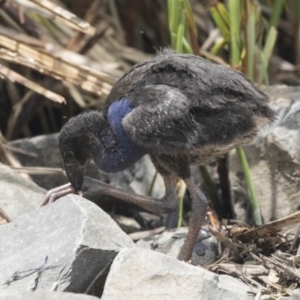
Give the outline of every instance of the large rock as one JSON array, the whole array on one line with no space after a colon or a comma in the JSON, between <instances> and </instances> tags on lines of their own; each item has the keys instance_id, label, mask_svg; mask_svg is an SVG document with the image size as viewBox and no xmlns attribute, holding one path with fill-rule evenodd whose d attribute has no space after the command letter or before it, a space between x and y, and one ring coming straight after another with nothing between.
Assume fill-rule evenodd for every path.
<instances>
[{"instance_id":1,"label":"large rock","mask_svg":"<svg viewBox=\"0 0 300 300\"><path fill-rule=\"evenodd\" d=\"M224 275L217 275L201 268L192 266L160 253L142 249L136 248L134 249L123 249L116 257L112 265L105 284L102 300L110 300L129 299L133 300L148 299L155 299L190 300L195 299L208 300L223 299L221 300L254 299L250 294L250 288L243 283L234 278Z\"/></svg>"},{"instance_id":2,"label":"large rock","mask_svg":"<svg viewBox=\"0 0 300 300\"><path fill-rule=\"evenodd\" d=\"M177 258L180 253L185 241L188 232L188 228L184 227L176 230L168 231L163 232L163 233L140 240L136 244L137 247L150 250L154 250L158 252L166 254L172 257ZM191 259L191 263L194 265L206 266L216 261L218 252L217 249L218 244L216 238L210 235L205 229L201 229L198 236Z\"/></svg>"},{"instance_id":3,"label":"large rock","mask_svg":"<svg viewBox=\"0 0 300 300\"><path fill-rule=\"evenodd\" d=\"M26 292L33 286L37 275L36 271L27 277L23 275L30 273L30 270L38 268L47 260L37 284L37 290L45 289L50 290L54 284L58 284L58 290L83 293L93 290L94 295L101 295L101 288L113 259L123 247L134 247L134 243L130 239L109 216L93 203L75 195L68 195L53 204L43 207L35 212L20 216L14 222L0 226L0 295L8 295L14 292ZM13 274L22 276L19 280L13 280L10 284L2 285L12 278Z\"/></svg>"},{"instance_id":4,"label":"large rock","mask_svg":"<svg viewBox=\"0 0 300 300\"><path fill-rule=\"evenodd\" d=\"M148 156L144 156L141 160L131 167L124 171L114 174L107 174L100 172L96 165L92 162L89 165L87 169L86 175L100 180L131 192L139 194L147 195L150 186L155 173L155 169ZM36 158L18 153L14 153L23 166L35 166L57 168L63 168L62 162L58 146L58 134L50 134L31 138L18 140L11 143L14 147L22 149L24 151L36 154ZM50 189L63 184L67 182L67 178L62 174L58 174L54 175L33 175L32 177L38 185L46 189ZM162 197L164 192L162 177L158 176L153 191L153 196L158 197Z\"/></svg>"},{"instance_id":5,"label":"large rock","mask_svg":"<svg viewBox=\"0 0 300 300\"><path fill-rule=\"evenodd\" d=\"M251 174L259 201L265 222L283 217L299 209L300 189L300 87L272 86L265 90L271 97L273 107L277 112L276 119L273 123L266 126L260 130L258 136L252 144L244 148L251 170ZM237 219L246 221L250 223L253 219L250 205L250 201L242 170L235 151L232 151L229 156L231 194Z\"/></svg>"},{"instance_id":6,"label":"large rock","mask_svg":"<svg viewBox=\"0 0 300 300\"><path fill-rule=\"evenodd\" d=\"M0 189L1 193L0 198L0 206L3 211L7 214L10 219L14 220L17 216L33 211L42 200L46 192L46 191L35 184L35 183L24 178L18 173L7 166L0 163Z\"/></svg>"},{"instance_id":7,"label":"large rock","mask_svg":"<svg viewBox=\"0 0 300 300\"><path fill-rule=\"evenodd\" d=\"M0 295L0 300L96 300L100 298L98 298L93 296L82 294L77 294L68 292L54 292L45 290L41 290L41 291L30 292L24 293L19 293L3 296Z\"/></svg>"}]
</instances>

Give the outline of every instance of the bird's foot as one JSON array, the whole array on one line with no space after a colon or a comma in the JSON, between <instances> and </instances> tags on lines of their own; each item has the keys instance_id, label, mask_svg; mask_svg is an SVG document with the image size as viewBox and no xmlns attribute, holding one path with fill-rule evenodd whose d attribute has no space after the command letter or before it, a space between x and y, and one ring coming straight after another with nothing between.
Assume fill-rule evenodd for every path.
<instances>
[{"instance_id":1,"label":"bird's foot","mask_svg":"<svg viewBox=\"0 0 300 300\"><path fill-rule=\"evenodd\" d=\"M89 196L96 194L103 194L107 188L111 187L104 183L98 180L90 178L91 177L84 177L82 188L82 190L78 192L79 195L84 197ZM70 183L67 184L63 185L53 189L49 190L37 208L37 209L48 204L52 203L56 201L60 198L69 194L74 193L76 192Z\"/></svg>"},{"instance_id":2,"label":"bird's foot","mask_svg":"<svg viewBox=\"0 0 300 300\"><path fill-rule=\"evenodd\" d=\"M38 206L37 209L41 207L54 202L60 198L66 195L73 193L75 193L75 191L71 184L69 183L64 185L63 185L53 189L49 190L41 202Z\"/></svg>"}]
</instances>

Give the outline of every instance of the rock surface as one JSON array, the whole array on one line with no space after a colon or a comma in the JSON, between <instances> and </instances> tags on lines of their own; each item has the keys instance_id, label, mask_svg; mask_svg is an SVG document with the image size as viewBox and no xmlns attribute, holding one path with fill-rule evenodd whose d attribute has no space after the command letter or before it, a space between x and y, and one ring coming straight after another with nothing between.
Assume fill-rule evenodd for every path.
<instances>
[{"instance_id":1,"label":"rock surface","mask_svg":"<svg viewBox=\"0 0 300 300\"><path fill-rule=\"evenodd\" d=\"M154 250L158 252L166 254L174 258L177 258L185 241L187 234L188 228L181 228L177 230L166 231L161 234L156 235L139 241L136 244L137 247L150 250ZM206 230L202 229L199 233L192 257L191 263L194 265L206 266L216 261L218 252L217 249L217 242L216 238L210 235Z\"/></svg>"},{"instance_id":2,"label":"rock surface","mask_svg":"<svg viewBox=\"0 0 300 300\"><path fill-rule=\"evenodd\" d=\"M31 213L21 216L14 221L0 227L0 295L8 295L14 292L25 292L30 290L35 284L37 272L33 272L30 276L24 277L30 270L38 268L45 263L40 275L37 285L37 290L45 289L50 290L54 284L58 284L58 290L80 293L84 293L94 288L95 284L99 287L94 293L101 295L101 287L109 267L117 253L124 247L134 247L134 243L130 239L107 214L94 204L76 195L68 195L56 202ZM12 278L13 274L22 276L20 280L13 280L10 284L2 285Z\"/></svg>"},{"instance_id":3,"label":"rock surface","mask_svg":"<svg viewBox=\"0 0 300 300\"><path fill-rule=\"evenodd\" d=\"M288 300L286 299L291 300L300 300L300 291L299 289L295 289L297 290L294 290L292 296L288 298L287 297L284 299Z\"/></svg>"},{"instance_id":4,"label":"rock surface","mask_svg":"<svg viewBox=\"0 0 300 300\"><path fill-rule=\"evenodd\" d=\"M223 299L221 300L253 299L250 293L250 289L243 283L232 277L225 275L217 275L201 268L192 266L160 253L142 249L135 248L135 249L122 249L115 259L111 267L104 289L101 300L117 300L121 299L140 300L140 299L189 300L195 299L208 300Z\"/></svg>"},{"instance_id":5,"label":"rock surface","mask_svg":"<svg viewBox=\"0 0 300 300\"><path fill-rule=\"evenodd\" d=\"M46 193L46 191L38 186L34 183L24 178L18 173L7 166L0 163L0 188L1 192L0 201L0 206L2 210L6 213L11 220L14 220L17 216L33 211L38 205L42 201L43 197Z\"/></svg>"},{"instance_id":6,"label":"rock surface","mask_svg":"<svg viewBox=\"0 0 300 300\"><path fill-rule=\"evenodd\" d=\"M84 294L77 294L68 292L53 292L45 290L41 291L30 292L24 293L18 293L10 295L4 296L0 296L0 300L95 300L100 299L97 297Z\"/></svg>"},{"instance_id":7,"label":"rock surface","mask_svg":"<svg viewBox=\"0 0 300 300\"><path fill-rule=\"evenodd\" d=\"M145 156L133 166L122 172L111 174L106 174L99 171L96 165L92 161L89 165L87 169L86 175L100 180L131 192L139 194L147 195L150 186L155 173L155 169L148 156ZM63 166L58 146L58 134L49 134L27 139L17 140L11 143L11 145L24 151L38 155L34 158L16 152L15 155L24 166L34 166L58 168L63 168ZM50 189L63 184L67 182L67 178L62 174L57 174L55 175L40 176L33 175L32 177L38 185L46 189ZM162 197L164 192L164 187L162 179L159 175L153 190L153 196L158 197Z\"/></svg>"},{"instance_id":8,"label":"rock surface","mask_svg":"<svg viewBox=\"0 0 300 300\"><path fill-rule=\"evenodd\" d=\"M268 125L261 129L257 138L251 145L244 147L245 152L251 169L251 173L265 222L284 217L294 212L299 209L300 189L300 87L273 86L267 88L266 92L271 96L273 109L277 110L276 120L270 125ZM236 215L236 219L243 220L249 223L253 221L248 193L239 161L234 150L229 155L231 194Z\"/></svg>"}]
</instances>

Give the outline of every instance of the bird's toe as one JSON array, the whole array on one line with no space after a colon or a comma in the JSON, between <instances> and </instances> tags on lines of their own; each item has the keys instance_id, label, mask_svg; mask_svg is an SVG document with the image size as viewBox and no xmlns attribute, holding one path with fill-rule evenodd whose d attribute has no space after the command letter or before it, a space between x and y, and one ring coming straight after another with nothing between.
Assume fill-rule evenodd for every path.
<instances>
[{"instance_id":1,"label":"bird's toe","mask_svg":"<svg viewBox=\"0 0 300 300\"><path fill-rule=\"evenodd\" d=\"M58 199L64 196L69 194L74 193L74 190L70 183L63 185L48 191L47 193L41 202L38 206L37 209L50 203L52 203L56 201Z\"/></svg>"}]
</instances>

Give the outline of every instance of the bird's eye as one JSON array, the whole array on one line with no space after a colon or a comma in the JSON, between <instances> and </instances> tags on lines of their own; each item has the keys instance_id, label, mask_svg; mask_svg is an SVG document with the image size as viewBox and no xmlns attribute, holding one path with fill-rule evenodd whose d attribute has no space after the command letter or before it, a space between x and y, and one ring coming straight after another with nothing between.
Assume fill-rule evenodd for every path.
<instances>
[{"instance_id":1,"label":"bird's eye","mask_svg":"<svg viewBox=\"0 0 300 300\"><path fill-rule=\"evenodd\" d=\"M74 158L74 153L71 151L67 152L64 154L64 159L68 159L67 160Z\"/></svg>"}]
</instances>

